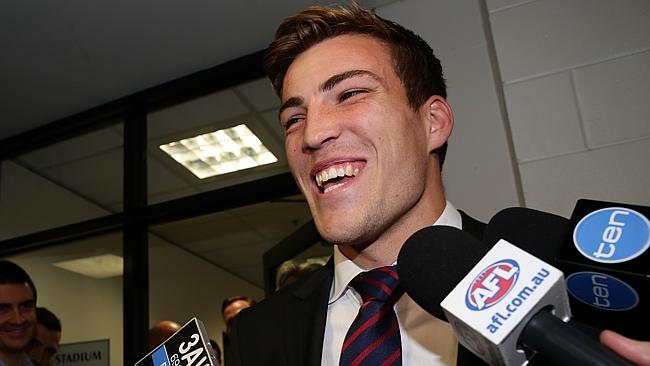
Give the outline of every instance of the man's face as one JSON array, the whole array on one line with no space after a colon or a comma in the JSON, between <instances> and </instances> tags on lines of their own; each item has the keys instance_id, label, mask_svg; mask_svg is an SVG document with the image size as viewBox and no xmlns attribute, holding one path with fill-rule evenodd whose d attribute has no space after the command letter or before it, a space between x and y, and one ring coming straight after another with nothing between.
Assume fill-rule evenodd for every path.
<instances>
[{"instance_id":1,"label":"man's face","mask_svg":"<svg viewBox=\"0 0 650 366\"><path fill-rule=\"evenodd\" d=\"M54 357L58 349L61 335L60 331L51 330L40 324L36 324L36 333L34 338L26 350L28 354L35 366L49 366L53 364Z\"/></svg>"},{"instance_id":2,"label":"man's face","mask_svg":"<svg viewBox=\"0 0 650 366\"><path fill-rule=\"evenodd\" d=\"M363 35L344 35L322 41L298 56L288 69L284 79L280 122L286 132L285 146L290 169L309 204L311 212L320 233L327 241L338 244L366 245L373 242L388 229L394 227L419 205L429 178L427 172L430 148L427 139L430 128L422 114L423 108L415 110L409 105L405 88L394 71L392 59L387 47L374 38Z\"/></svg>"},{"instance_id":3,"label":"man's face","mask_svg":"<svg viewBox=\"0 0 650 366\"><path fill-rule=\"evenodd\" d=\"M228 329L230 328L235 317L240 311L246 308L250 307L250 302L243 300L238 300L231 303L225 308L223 313L224 321Z\"/></svg>"},{"instance_id":4,"label":"man's face","mask_svg":"<svg viewBox=\"0 0 650 366\"><path fill-rule=\"evenodd\" d=\"M23 352L31 340L34 335L36 321L35 306L35 302L32 289L26 284L0 284L0 352L9 353Z\"/></svg>"}]
</instances>

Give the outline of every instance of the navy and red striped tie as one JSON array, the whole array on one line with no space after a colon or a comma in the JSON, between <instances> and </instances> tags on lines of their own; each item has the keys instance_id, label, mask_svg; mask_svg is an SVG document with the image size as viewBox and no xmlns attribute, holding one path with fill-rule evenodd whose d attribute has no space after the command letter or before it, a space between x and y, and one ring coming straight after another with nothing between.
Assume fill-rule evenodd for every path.
<instances>
[{"instance_id":1,"label":"navy and red striped tie","mask_svg":"<svg viewBox=\"0 0 650 366\"><path fill-rule=\"evenodd\" d=\"M404 292L399 283L399 279L394 265L389 267L382 267L366 272L360 273L349 283L362 297L363 303L355 319L347 332L342 348L339 366L357 366L372 365L393 366L402 365L400 333L396 315L393 306Z\"/></svg>"}]
</instances>

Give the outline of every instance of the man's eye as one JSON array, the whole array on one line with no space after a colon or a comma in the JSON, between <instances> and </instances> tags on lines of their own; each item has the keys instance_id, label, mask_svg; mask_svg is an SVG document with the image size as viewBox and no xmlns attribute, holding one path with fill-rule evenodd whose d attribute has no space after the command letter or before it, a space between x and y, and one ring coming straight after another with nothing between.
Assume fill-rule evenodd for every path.
<instances>
[{"instance_id":1,"label":"man's eye","mask_svg":"<svg viewBox=\"0 0 650 366\"><path fill-rule=\"evenodd\" d=\"M353 90L349 90L344 92L339 95L339 101L343 101L352 97L358 94L365 93L366 91L367 90L359 89L355 89Z\"/></svg>"},{"instance_id":2,"label":"man's eye","mask_svg":"<svg viewBox=\"0 0 650 366\"><path fill-rule=\"evenodd\" d=\"M21 309L26 310L30 310L35 308L35 302L31 300L30 301L26 301L20 304Z\"/></svg>"},{"instance_id":3,"label":"man's eye","mask_svg":"<svg viewBox=\"0 0 650 366\"><path fill-rule=\"evenodd\" d=\"M283 124L285 131L289 130L291 127L293 125L304 120L304 117L302 116L295 116L297 117L292 117L286 120Z\"/></svg>"}]
</instances>

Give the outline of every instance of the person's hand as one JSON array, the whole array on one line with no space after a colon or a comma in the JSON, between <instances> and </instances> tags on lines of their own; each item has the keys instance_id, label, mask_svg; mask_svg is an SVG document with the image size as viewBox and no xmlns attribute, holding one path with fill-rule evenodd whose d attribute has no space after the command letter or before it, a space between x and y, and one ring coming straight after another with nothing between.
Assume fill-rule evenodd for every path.
<instances>
[{"instance_id":1,"label":"person's hand","mask_svg":"<svg viewBox=\"0 0 650 366\"><path fill-rule=\"evenodd\" d=\"M610 330L606 330L600 333L600 342L627 360L640 366L650 366L650 341L639 341L628 338Z\"/></svg>"}]
</instances>

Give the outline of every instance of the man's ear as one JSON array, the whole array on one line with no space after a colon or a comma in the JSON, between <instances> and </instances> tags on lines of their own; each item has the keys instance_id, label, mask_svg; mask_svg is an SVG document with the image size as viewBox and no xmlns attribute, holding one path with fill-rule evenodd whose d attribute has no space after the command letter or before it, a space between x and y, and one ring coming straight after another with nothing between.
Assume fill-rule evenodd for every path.
<instances>
[{"instance_id":1,"label":"man's ear","mask_svg":"<svg viewBox=\"0 0 650 366\"><path fill-rule=\"evenodd\" d=\"M442 146L447 141L451 134L454 122L453 110L445 98L437 95L432 95L422 106L422 113L427 125L428 137L428 150L430 152Z\"/></svg>"}]
</instances>

